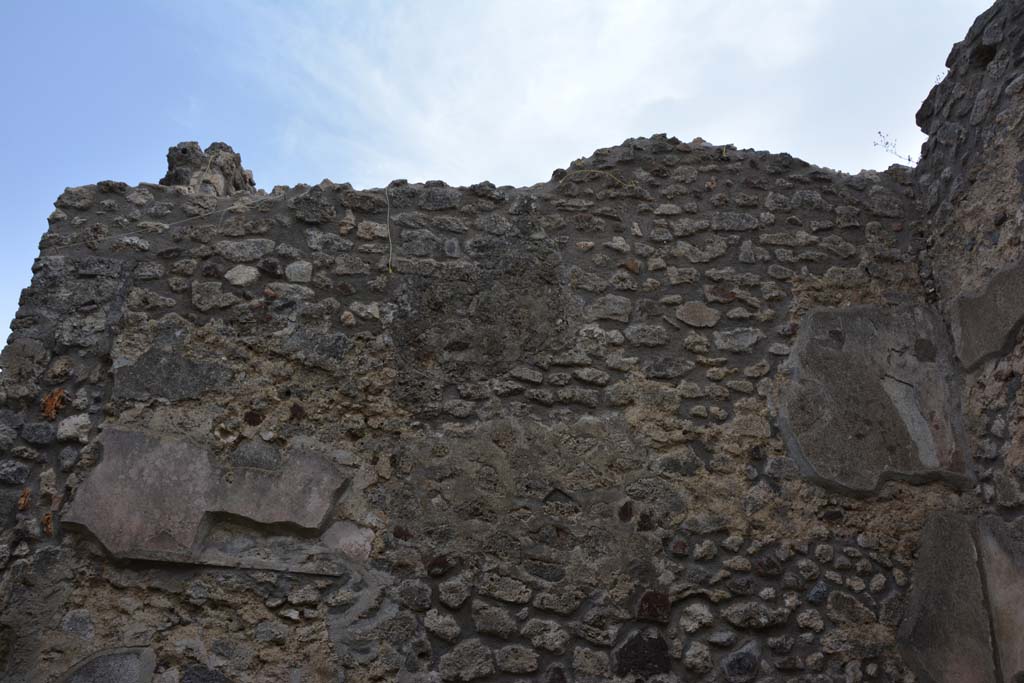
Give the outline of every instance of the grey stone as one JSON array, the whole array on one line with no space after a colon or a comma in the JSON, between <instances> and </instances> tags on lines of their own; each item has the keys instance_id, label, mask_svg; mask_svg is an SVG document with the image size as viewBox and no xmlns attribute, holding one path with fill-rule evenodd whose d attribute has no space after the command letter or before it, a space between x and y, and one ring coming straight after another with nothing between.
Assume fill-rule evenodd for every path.
<instances>
[{"instance_id":1,"label":"grey stone","mask_svg":"<svg viewBox=\"0 0 1024 683\"><path fill-rule=\"evenodd\" d=\"M1024 316L1024 261L995 273L980 292L958 296L951 304L950 324L957 355L965 368L971 369L979 364L986 358L1004 349L1011 341L1011 334L1018 329Z\"/></svg>"},{"instance_id":2,"label":"grey stone","mask_svg":"<svg viewBox=\"0 0 1024 683\"><path fill-rule=\"evenodd\" d=\"M313 267L311 263L307 261L296 261L289 264L285 267L285 276L289 281L299 283L308 283L312 280Z\"/></svg>"},{"instance_id":3,"label":"grey stone","mask_svg":"<svg viewBox=\"0 0 1024 683\"><path fill-rule=\"evenodd\" d=\"M459 203L461 199L461 193L457 188L443 187L428 187L421 197L419 204L420 208L426 210L441 210L455 208Z\"/></svg>"},{"instance_id":4,"label":"grey stone","mask_svg":"<svg viewBox=\"0 0 1024 683\"><path fill-rule=\"evenodd\" d=\"M903 656L924 680L932 680L938 683L995 683L992 644L982 582L978 567L978 552L972 536L972 522L953 513L940 512L932 515L924 527L914 571L914 582L905 616L897 634Z\"/></svg>"},{"instance_id":5,"label":"grey stone","mask_svg":"<svg viewBox=\"0 0 1024 683\"><path fill-rule=\"evenodd\" d=\"M793 352L785 367L790 377L780 396L779 425L789 451L807 477L821 484L854 494L874 491L883 480L896 478L917 481L940 478L958 485L965 483L965 462L957 384L944 326L932 311L915 305L888 309L871 306L857 306L839 310L821 309L809 313L801 326Z\"/></svg>"},{"instance_id":6,"label":"grey stone","mask_svg":"<svg viewBox=\"0 0 1024 683\"><path fill-rule=\"evenodd\" d=\"M472 588L463 576L459 576L441 583L438 588L438 597L441 603L451 609L458 609L465 601L468 598Z\"/></svg>"},{"instance_id":7,"label":"grey stone","mask_svg":"<svg viewBox=\"0 0 1024 683\"><path fill-rule=\"evenodd\" d=\"M528 640L536 648L556 654L564 654L567 646L571 640L570 634L555 621L533 618L526 622L521 629L521 635Z\"/></svg>"},{"instance_id":8,"label":"grey stone","mask_svg":"<svg viewBox=\"0 0 1024 683\"><path fill-rule=\"evenodd\" d=\"M92 189L86 186L80 187L66 188L56 201L55 205L60 208L64 208L80 210L88 210L93 205L93 194Z\"/></svg>"},{"instance_id":9,"label":"grey stone","mask_svg":"<svg viewBox=\"0 0 1024 683\"><path fill-rule=\"evenodd\" d=\"M370 267L368 263L358 256L348 254L336 256L335 263L334 273L338 275L356 275L369 273Z\"/></svg>"},{"instance_id":10,"label":"grey stone","mask_svg":"<svg viewBox=\"0 0 1024 683\"><path fill-rule=\"evenodd\" d=\"M691 327L702 328L706 328L715 326L721 318L721 313L701 302L695 301L689 301L678 307L675 312L676 317Z\"/></svg>"},{"instance_id":11,"label":"grey stone","mask_svg":"<svg viewBox=\"0 0 1024 683\"><path fill-rule=\"evenodd\" d=\"M40 391L37 383L52 355L42 343L37 340L24 337L16 337L10 340L0 353L0 397L5 391L8 398L24 398L37 395Z\"/></svg>"},{"instance_id":12,"label":"grey stone","mask_svg":"<svg viewBox=\"0 0 1024 683\"><path fill-rule=\"evenodd\" d=\"M737 328L737 329L722 331L714 331L713 338L715 348L721 351L725 351L735 353L745 353L750 351L760 341L765 337L764 333L760 330L756 328Z\"/></svg>"},{"instance_id":13,"label":"grey stone","mask_svg":"<svg viewBox=\"0 0 1024 683\"><path fill-rule=\"evenodd\" d=\"M283 644L287 641L288 627L277 621L261 621L256 626L254 630L253 637L256 642L267 643Z\"/></svg>"},{"instance_id":14,"label":"grey stone","mask_svg":"<svg viewBox=\"0 0 1024 683\"><path fill-rule=\"evenodd\" d=\"M765 629L785 623L788 613L784 608L771 608L761 603L750 601L731 604L722 611L722 617L734 627L743 629L760 630Z\"/></svg>"},{"instance_id":15,"label":"grey stone","mask_svg":"<svg viewBox=\"0 0 1024 683\"><path fill-rule=\"evenodd\" d=\"M730 683L750 683L756 679L760 670L760 653L756 641L750 641L723 658L721 662L721 669L726 681Z\"/></svg>"},{"instance_id":16,"label":"grey stone","mask_svg":"<svg viewBox=\"0 0 1024 683\"><path fill-rule=\"evenodd\" d=\"M195 307L204 312L219 308L225 308L236 304L241 300L232 293L223 291L223 284L219 282L192 282L192 302Z\"/></svg>"},{"instance_id":17,"label":"grey stone","mask_svg":"<svg viewBox=\"0 0 1024 683\"><path fill-rule=\"evenodd\" d=\"M384 239L388 239L389 233L387 225L370 221L360 221L357 226L356 234L359 238L369 240Z\"/></svg>"},{"instance_id":18,"label":"grey stone","mask_svg":"<svg viewBox=\"0 0 1024 683\"><path fill-rule=\"evenodd\" d=\"M634 324L627 327L624 332L626 339L631 343L640 346L652 347L663 346L668 343L669 339L668 331L663 326L648 324Z\"/></svg>"},{"instance_id":19,"label":"grey stone","mask_svg":"<svg viewBox=\"0 0 1024 683\"><path fill-rule=\"evenodd\" d=\"M35 445L48 445L57 440L57 429L55 425L47 422L34 422L23 425L21 429L21 438L28 443Z\"/></svg>"},{"instance_id":20,"label":"grey stone","mask_svg":"<svg viewBox=\"0 0 1024 683\"><path fill-rule=\"evenodd\" d=\"M480 633L494 635L507 639L513 636L518 629L515 619L508 611L488 604L480 600L474 600L472 604L472 616L475 627Z\"/></svg>"},{"instance_id":21,"label":"grey stone","mask_svg":"<svg viewBox=\"0 0 1024 683\"><path fill-rule=\"evenodd\" d=\"M103 447L103 458L77 490L75 498L64 511L64 523L87 529L116 557L260 568L303 568L306 557L290 546L273 553L282 542L264 538L267 549L251 553L229 520L241 518L256 526L291 525L317 534L322 531L344 481L337 469L322 457L297 450L288 454L288 467L273 471L251 468L220 468L214 465L207 450L184 439L108 427L98 437ZM325 531L321 542L310 539L297 544L309 546L310 552L325 552L321 544L333 542L336 554L342 552L344 541L336 524ZM225 524L218 524L218 518L225 516Z\"/></svg>"},{"instance_id":22,"label":"grey stone","mask_svg":"<svg viewBox=\"0 0 1024 683\"><path fill-rule=\"evenodd\" d=\"M736 633L730 630L719 630L711 633L706 639L708 643L716 647L728 647L734 644L737 638Z\"/></svg>"},{"instance_id":23,"label":"grey stone","mask_svg":"<svg viewBox=\"0 0 1024 683\"><path fill-rule=\"evenodd\" d=\"M89 416L85 414L80 414L65 418L58 424L57 433L57 439L60 441L76 441L83 444L88 442L89 436L92 426Z\"/></svg>"},{"instance_id":24,"label":"grey stone","mask_svg":"<svg viewBox=\"0 0 1024 683\"><path fill-rule=\"evenodd\" d=\"M26 464L12 460L6 459L0 461L0 483L10 485L22 485L27 481L30 471L29 467Z\"/></svg>"},{"instance_id":25,"label":"grey stone","mask_svg":"<svg viewBox=\"0 0 1024 683\"><path fill-rule=\"evenodd\" d=\"M981 555L983 576L999 667L1004 681L1015 681L1024 678L1024 612L1020 609L1024 601L1024 519L1019 518L1012 522L1006 522L996 516L985 516L978 521L978 544Z\"/></svg>"},{"instance_id":26,"label":"grey stone","mask_svg":"<svg viewBox=\"0 0 1024 683\"><path fill-rule=\"evenodd\" d=\"M424 615L424 625L427 630L434 635L448 642L455 642L458 638L461 632L461 628L456 620L453 616L441 613L435 609L431 609Z\"/></svg>"},{"instance_id":27,"label":"grey stone","mask_svg":"<svg viewBox=\"0 0 1024 683\"><path fill-rule=\"evenodd\" d=\"M276 245L273 240L262 238L253 238L240 240L223 240L214 244L214 251L224 258L230 261L243 263L257 260L272 253Z\"/></svg>"},{"instance_id":28,"label":"grey stone","mask_svg":"<svg viewBox=\"0 0 1024 683\"><path fill-rule=\"evenodd\" d=\"M134 310L152 310L173 308L176 304L176 300L170 297L163 297L149 290L141 288L132 288L129 293L127 301L128 307ZM80 345L76 343L75 334L83 332L86 328L82 326L77 329L63 328L62 334L66 339L67 346Z\"/></svg>"},{"instance_id":29,"label":"grey stone","mask_svg":"<svg viewBox=\"0 0 1024 683\"><path fill-rule=\"evenodd\" d=\"M491 650L478 639L471 639L461 643L439 659L439 670L444 681L469 681L489 675L494 672L493 656Z\"/></svg>"},{"instance_id":30,"label":"grey stone","mask_svg":"<svg viewBox=\"0 0 1024 683\"><path fill-rule=\"evenodd\" d=\"M397 599L399 603L415 611L425 611L429 609L431 605L431 587L422 581L414 579L408 579L400 583L396 589Z\"/></svg>"},{"instance_id":31,"label":"grey stone","mask_svg":"<svg viewBox=\"0 0 1024 683\"><path fill-rule=\"evenodd\" d=\"M860 601L854 596L842 591L833 591L829 596L827 602L827 614L832 621L839 624L868 624L876 621L875 615Z\"/></svg>"},{"instance_id":32,"label":"grey stone","mask_svg":"<svg viewBox=\"0 0 1024 683\"><path fill-rule=\"evenodd\" d=\"M746 231L755 230L758 226L758 219L753 215L734 212L720 212L712 214L711 223L711 229L718 231Z\"/></svg>"},{"instance_id":33,"label":"grey stone","mask_svg":"<svg viewBox=\"0 0 1024 683\"><path fill-rule=\"evenodd\" d=\"M168 171L159 184L186 186L201 195L228 196L238 191L255 192L255 185L251 171L245 169L242 165L240 156L228 145L222 142L211 143L204 152L195 141L179 143L168 150L167 157Z\"/></svg>"},{"instance_id":34,"label":"grey stone","mask_svg":"<svg viewBox=\"0 0 1024 683\"><path fill-rule=\"evenodd\" d=\"M710 671L713 667L713 661L709 647L701 641L691 641L684 653L683 663L686 669L698 674L702 674Z\"/></svg>"},{"instance_id":35,"label":"grey stone","mask_svg":"<svg viewBox=\"0 0 1024 683\"><path fill-rule=\"evenodd\" d=\"M126 648L102 652L91 656L71 669L60 679L60 683L151 683L156 662L154 651L148 648Z\"/></svg>"},{"instance_id":36,"label":"grey stone","mask_svg":"<svg viewBox=\"0 0 1024 683\"><path fill-rule=\"evenodd\" d=\"M306 238L307 246L312 250L316 252L321 251L326 253L335 255L351 251L353 244L350 240L344 239L337 234L315 229L310 229L306 231Z\"/></svg>"},{"instance_id":37,"label":"grey stone","mask_svg":"<svg viewBox=\"0 0 1024 683\"><path fill-rule=\"evenodd\" d=\"M613 320L625 323L629 322L632 306L632 301L626 297L610 294L599 297L586 308L586 318L591 321L598 320Z\"/></svg>"},{"instance_id":38,"label":"grey stone","mask_svg":"<svg viewBox=\"0 0 1024 683\"><path fill-rule=\"evenodd\" d=\"M673 254L677 256L684 257L692 263L697 264L708 263L726 254L728 251L729 246L726 240L719 238L712 238L705 241L703 246L698 246L686 241L678 241L673 249Z\"/></svg>"},{"instance_id":39,"label":"grey stone","mask_svg":"<svg viewBox=\"0 0 1024 683\"><path fill-rule=\"evenodd\" d=\"M61 471L67 472L74 468L80 457L80 449L69 446L62 449L59 454L59 462Z\"/></svg>"},{"instance_id":40,"label":"grey stone","mask_svg":"<svg viewBox=\"0 0 1024 683\"><path fill-rule=\"evenodd\" d=\"M246 467L272 470L279 469L284 462L283 455L280 448L267 443L259 439L247 439L229 454L229 463L235 467Z\"/></svg>"},{"instance_id":41,"label":"grey stone","mask_svg":"<svg viewBox=\"0 0 1024 683\"><path fill-rule=\"evenodd\" d=\"M480 595L491 597L504 602L519 604L528 603L532 595L531 589L522 582L511 577L488 573L481 576L477 582L477 591Z\"/></svg>"},{"instance_id":42,"label":"grey stone","mask_svg":"<svg viewBox=\"0 0 1024 683\"><path fill-rule=\"evenodd\" d=\"M573 652L572 664L578 680L607 680L609 672L609 657L607 653L590 648L577 646Z\"/></svg>"},{"instance_id":43,"label":"grey stone","mask_svg":"<svg viewBox=\"0 0 1024 683\"><path fill-rule=\"evenodd\" d=\"M293 210L297 218L302 222L315 225L327 222L334 218L337 212L335 206L322 187L315 186L289 201L289 205Z\"/></svg>"},{"instance_id":44,"label":"grey stone","mask_svg":"<svg viewBox=\"0 0 1024 683\"><path fill-rule=\"evenodd\" d=\"M538 670L539 657L537 652L521 645L511 645L499 649L495 654L498 669L503 672L514 673L530 673Z\"/></svg>"},{"instance_id":45,"label":"grey stone","mask_svg":"<svg viewBox=\"0 0 1024 683\"><path fill-rule=\"evenodd\" d=\"M671 663L668 644L656 629L644 629L634 633L623 642L614 653L615 673L621 676L635 675L650 676L666 673L671 670Z\"/></svg>"},{"instance_id":46,"label":"grey stone","mask_svg":"<svg viewBox=\"0 0 1024 683\"><path fill-rule=\"evenodd\" d=\"M246 286L258 280L260 276L260 272L256 267L245 265L237 265L226 272L224 278L231 284L235 286Z\"/></svg>"},{"instance_id":47,"label":"grey stone","mask_svg":"<svg viewBox=\"0 0 1024 683\"><path fill-rule=\"evenodd\" d=\"M67 612L61 620L61 630L86 640L91 640L94 635L94 625L92 615L87 609L75 609Z\"/></svg>"},{"instance_id":48,"label":"grey stone","mask_svg":"<svg viewBox=\"0 0 1024 683\"><path fill-rule=\"evenodd\" d=\"M118 366L114 369L113 399L146 400L157 396L173 401L197 398L207 392L227 385L232 376L232 372L218 363L191 358L185 350L182 342L172 332L159 340L132 363Z\"/></svg>"},{"instance_id":49,"label":"grey stone","mask_svg":"<svg viewBox=\"0 0 1024 683\"><path fill-rule=\"evenodd\" d=\"M703 603L696 603L685 606L681 614L679 620L679 626L686 634L691 634L702 628L710 625L714 623L714 617L709 607Z\"/></svg>"},{"instance_id":50,"label":"grey stone","mask_svg":"<svg viewBox=\"0 0 1024 683\"><path fill-rule=\"evenodd\" d=\"M288 300L308 300L316 297L316 292L312 289L303 285L281 282L274 282L267 285L267 290L276 298Z\"/></svg>"},{"instance_id":51,"label":"grey stone","mask_svg":"<svg viewBox=\"0 0 1024 683\"><path fill-rule=\"evenodd\" d=\"M420 230L404 229L401 234L401 240L400 253L405 255L419 258L428 257L435 257L441 253L444 241L439 237L429 230Z\"/></svg>"},{"instance_id":52,"label":"grey stone","mask_svg":"<svg viewBox=\"0 0 1024 683\"><path fill-rule=\"evenodd\" d=\"M14 447L17 440L17 433L14 428L6 424L0 423L0 451L7 451Z\"/></svg>"}]
</instances>

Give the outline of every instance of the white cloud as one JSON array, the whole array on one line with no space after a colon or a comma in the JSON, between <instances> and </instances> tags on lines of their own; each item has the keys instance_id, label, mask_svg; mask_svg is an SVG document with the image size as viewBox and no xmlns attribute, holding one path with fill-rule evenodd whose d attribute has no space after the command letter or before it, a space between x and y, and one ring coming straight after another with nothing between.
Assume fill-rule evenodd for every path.
<instances>
[{"instance_id":1,"label":"white cloud","mask_svg":"<svg viewBox=\"0 0 1024 683\"><path fill-rule=\"evenodd\" d=\"M355 185L379 185L394 177L468 183L486 178L501 184L527 184L546 180L550 171L600 146L615 144L628 137L663 131L683 137L701 135L715 142L733 142L737 131L752 132L777 125L787 110L762 87L820 47L817 25L827 6L820 2L792 0L785 3L651 0L534 2L419 3L359 5L315 5L298 12L293 5L244 4L248 42L237 50L254 75L291 109L280 142L308 168L351 169Z\"/></svg>"}]
</instances>

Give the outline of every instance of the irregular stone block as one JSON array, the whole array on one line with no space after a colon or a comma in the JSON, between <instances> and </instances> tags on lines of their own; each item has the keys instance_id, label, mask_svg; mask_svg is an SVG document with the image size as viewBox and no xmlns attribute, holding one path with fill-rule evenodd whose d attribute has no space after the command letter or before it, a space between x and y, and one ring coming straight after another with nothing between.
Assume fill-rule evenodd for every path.
<instances>
[{"instance_id":1,"label":"irregular stone block","mask_svg":"<svg viewBox=\"0 0 1024 683\"><path fill-rule=\"evenodd\" d=\"M924 528L914 571L914 582L906 614L899 630L898 638L904 657L923 679L941 683L995 683L995 679L989 623L978 565L978 552L972 537L972 522L952 513L940 512L931 517Z\"/></svg>"},{"instance_id":2,"label":"irregular stone block","mask_svg":"<svg viewBox=\"0 0 1024 683\"><path fill-rule=\"evenodd\" d=\"M439 669L443 681L468 681L490 675L494 670L493 655L490 649L478 639L464 641L440 658Z\"/></svg>"},{"instance_id":3,"label":"irregular stone block","mask_svg":"<svg viewBox=\"0 0 1024 683\"><path fill-rule=\"evenodd\" d=\"M142 355L137 363L115 370L114 398L133 399L149 398L154 391L171 401L194 398L226 382L230 377L230 372L215 364L192 360L186 356L154 348Z\"/></svg>"},{"instance_id":4,"label":"irregular stone block","mask_svg":"<svg viewBox=\"0 0 1024 683\"><path fill-rule=\"evenodd\" d=\"M625 323L629 322L633 304L631 300L622 296L610 294L597 298L586 310L586 319L591 321L598 320L613 320Z\"/></svg>"},{"instance_id":5,"label":"irregular stone block","mask_svg":"<svg viewBox=\"0 0 1024 683\"><path fill-rule=\"evenodd\" d=\"M126 648L97 653L70 669L60 680L61 683L149 683L152 679L156 661L154 652L148 648Z\"/></svg>"},{"instance_id":6,"label":"irregular stone block","mask_svg":"<svg viewBox=\"0 0 1024 683\"><path fill-rule=\"evenodd\" d=\"M981 292L962 295L953 302L950 318L951 330L956 348L956 354L965 368L971 369L988 357L999 352L1008 344L1014 331L1018 329L1024 316L1024 261L996 273Z\"/></svg>"},{"instance_id":7,"label":"irregular stone block","mask_svg":"<svg viewBox=\"0 0 1024 683\"><path fill-rule=\"evenodd\" d=\"M242 265L238 265L225 272L225 278L231 284L237 286L244 286L254 283L259 277L259 270L252 266Z\"/></svg>"},{"instance_id":8,"label":"irregular stone block","mask_svg":"<svg viewBox=\"0 0 1024 683\"><path fill-rule=\"evenodd\" d=\"M671 662L668 644L654 628L635 632L615 651L615 673L620 676L650 676L666 673L671 670Z\"/></svg>"},{"instance_id":9,"label":"irregular stone block","mask_svg":"<svg viewBox=\"0 0 1024 683\"><path fill-rule=\"evenodd\" d=\"M112 397L116 399L146 400L156 396L173 401L197 398L208 391L226 385L231 378L231 371L219 364L189 357L186 353L182 340L176 337L173 330L161 335L156 343L130 364L115 364Z\"/></svg>"},{"instance_id":10,"label":"irregular stone block","mask_svg":"<svg viewBox=\"0 0 1024 683\"><path fill-rule=\"evenodd\" d=\"M2 460L0 463L0 484L15 485L21 485L26 482L30 473L30 469L26 464L12 460Z\"/></svg>"},{"instance_id":11,"label":"irregular stone block","mask_svg":"<svg viewBox=\"0 0 1024 683\"><path fill-rule=\"evenodd\" d=\"M717 350L735 353L745 353L751 350L758 342L764 338L764 333L755 328L740 328L721 332L717 331L713 333L714 345Z\"/></svg>"},{"instance_id":12,"label":"irregular stone block","mask_svg":"<svg viewBox=\"0 0 1024 683\"><path fill-rule=\"evenodd\" d=\"M254 261L273 252L275 245L275 241L265 238L253 238L249 239L219 241L213 245L214 251L226 259L233 262L247 262Z\"/></svg>"},{"instance_id":13,"label":"irregular stone block","mask_svg":"<svg viewBox=\"0 0 1024 683\"><path fill-rule=\"evenodd\" d=\"M790 380L780 396L779 425L791 456L798 462L805 476L825 486L849 493L871 493L886 479L903 479L917 482L940 478L959 485L966 482L963 438L959 420L958 384L944 327L935 312L919 306L896 307L859 306L842 309L819 309L806 315L786 367Z\"/></svg>"},{"instance_id":14,"label":"irregular stone block","mask_svg":"<svg viewBox=\"0 0 1024 683\"><path fill-rule=\"evenodd\" d=\"M304 223L316 225L324 223L334 218L336 214L336 208L323 187L315 186L300 195L289 201L289 205L294 211L297 218Z\"/></svg>"},{"instance_id":15,"label":"irregular stone block","mask_svg":"<svg viewBox=\"0 0 1024 683\"><path fill-rule=\"evenodd\" d=\"M180 185L192 187L197 193L205 195L226 196L238 191L253 192L255 188L252 173L243 167L240 156L230 146L220 142L211 143L204 152L196 142L182 142L169 149L167 155L168 170L164 178L160 180L160 185Z\"/></svg>"},{"instance_id":16,"label":"irregular stone block","mask_svg":"<svg viewBox=\"0 0 1024 683\"><path fill-rule=\"evenodd\" d=\"M88 529L110 553L118 557L217 565L280 569L335 574L344 571L344 550L363 545L340 521L325 530L324 526L345 480L335 466L318 455L298 449L285 454L278 469L216 466L207 450L186 440L107 426L99 438L104 457L80 487L64 515L64 522Z\"/></svg>"},{"instance_id":17,"label":"irregular stone block","mask_svg":"<svg viewBox=\"0 0 1024 683\"><path fill-rule=\"evenodd\" d=\"M1008 523L995 516L986 516L978 522L978 544L982 559L982 565L999 667L1004 681L1024 680L1024 612L1021 608L1024 603L1024 518Z\"/></svg>"},{"instance_id":18,"label":"irregular stone block","mask_svg":"<svg viewBox=\"0 0 1024 683\"><path fill-rule=\"evenodd\" d=\"M740 648L732 652L721 660L721 668L723 676L728 683L748 683L755 680L760 670L760 655L757 641L749 641Z\"/></svg>"},{"instance_id":19,"label":"irregular stone block","mask_svg":"<svg viewBox=\"0 0 1024 683\"><path fill-rule=\"evenodd\" d=\"M692 327L703 328L712 327L717 324L721 317L721 313L701 302L697 301L688 301L677 308L675 314L677 318Z\"/></svg>"}]
</instances>

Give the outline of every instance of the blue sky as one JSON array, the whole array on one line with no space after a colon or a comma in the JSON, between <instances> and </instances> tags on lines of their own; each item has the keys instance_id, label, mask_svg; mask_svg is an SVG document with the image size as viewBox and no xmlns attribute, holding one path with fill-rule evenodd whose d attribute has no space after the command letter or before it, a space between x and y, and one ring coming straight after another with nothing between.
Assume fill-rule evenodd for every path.
<instances>
[{"instance_id":1,"label":"blue sky","mask_svg":"<svg viewBox=\"0 0 1024 683\"><path fill-rule=\"evenodd\" d=\"M189 1L23 2L0 0L3 105L0 120L5 163L0 164L0 329L7 331L55 199L64 188L107 179L154 182L164 174L166 148L181 140L224 141L235 147L261 187L329 179L362 187L382 186L393 178L526 185L547 180L552 170L626 138L657 133L787 152L824 166L850 171L885 167L897 160L872 144L879 129L895 139L900 153L916 155L923 138L914 124L914 112L944 69L947 52L989 2L969 0L781 0L766 2L717 0L338 2Z\"/></svg>"}]
</instances>

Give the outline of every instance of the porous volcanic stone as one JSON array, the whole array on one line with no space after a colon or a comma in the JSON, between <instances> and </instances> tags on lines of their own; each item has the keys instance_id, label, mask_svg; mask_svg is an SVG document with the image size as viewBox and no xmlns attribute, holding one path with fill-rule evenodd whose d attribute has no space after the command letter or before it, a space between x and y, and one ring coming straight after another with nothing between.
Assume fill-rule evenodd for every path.
<instances>
[{"instance_id":1,"label":"porous volcanic stone","mask_svg":"<svg viewBox=\"0 0 1024 683\"><path fill-rule=\"evenodd\" d=\"M921 306L894 307L856 306L843 309L819 309L810 313L803 322L787 366L789 381L782 392L778 423L790 453L805 474L820 484L856 494L873 492L883 480L894 478L918 481L941 477L953 483L964 483L965 463L956 376L943 323L932 310Z\"/></svg>"}]
</instances>

